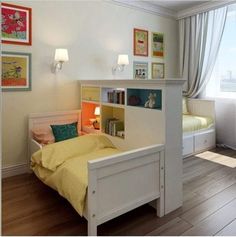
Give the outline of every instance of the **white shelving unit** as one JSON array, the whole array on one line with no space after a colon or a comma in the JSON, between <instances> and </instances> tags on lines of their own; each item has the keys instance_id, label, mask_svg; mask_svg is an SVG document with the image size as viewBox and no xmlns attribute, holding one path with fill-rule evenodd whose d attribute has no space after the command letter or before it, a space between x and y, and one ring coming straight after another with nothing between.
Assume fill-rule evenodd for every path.
<instances>
[{"instance_id":1,"label":"white shelving unit","mask_svg":"<svg viewBox=\"0 0 236 237\"><path fill-rule=\"evenodd\" d=\"M123 139L108 135L112 142L120 149L127 150L143 147L155 144L165 144L165 214L169 213L182 205L182 119L182 86L185 80L177 79L167 79L163 80L84 80L80 81L82 96L81 102L82 114L82 126L83 124L83 113L90 114L83 110L86 99L86 91L90 91L89 100L98 102L101 109L100 121L100 132L104 132L105 120L111 116L119 116L119 119L124 121L124 125L125 135ZM126 104L128 100L127 96L129 89L134 89L145 90L145 93L149 92L157 92L161 101L156 101L157 107L153 109L143 107L143 102L135 106ZM111 89L123 88L125 92L124 100L124 104L110 103L105 99L108 88ZM95 99L93 99L90 88L96 88L94 93ZM96 100L99 93L99 101ZM141 97L140 101L146 99Z\"/></svg>"}]
</instances>

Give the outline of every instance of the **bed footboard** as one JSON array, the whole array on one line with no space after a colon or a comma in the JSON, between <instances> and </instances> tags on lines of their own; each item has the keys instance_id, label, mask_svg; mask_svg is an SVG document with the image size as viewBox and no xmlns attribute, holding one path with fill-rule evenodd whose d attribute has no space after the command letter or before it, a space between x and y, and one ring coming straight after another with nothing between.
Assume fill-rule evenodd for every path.
<instances>
[{"instance_id":1,"label":"bed footboard","mask_svg":"<svg viewBox=\"0 0 236 237\"><path fill-rule=\"evenodd\" d=\"M87 191L88 211L87 215L88 223L88 235L97 235L97 226L105 222L129 211L146 203L156 200L157 208L157 216L164 216L164 145L154 145L148 147L137 149L108 157L88 162L88 193Z\"/></svg>"}]
</instances>

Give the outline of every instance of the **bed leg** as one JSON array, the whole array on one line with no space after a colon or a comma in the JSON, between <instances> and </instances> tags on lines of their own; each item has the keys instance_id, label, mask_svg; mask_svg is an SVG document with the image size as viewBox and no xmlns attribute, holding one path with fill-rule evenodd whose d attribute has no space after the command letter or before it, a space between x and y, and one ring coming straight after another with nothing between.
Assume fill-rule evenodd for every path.
<instances>
[{"instance_id":1,"label":"bed leg","mask_svg":"<svg viewBox=\"0 0 236 237\"><path fill-rule=\"evenodd\" d=\"M97 225L92 221L88 221L88 236L97 236Z\"/></svg>"},{"instance_id":2,"label":"bed leg","mask_svg":"<svg viewBox=\"0 0 236 237\"><path fill-rule=\"evenodd\" d=\"M156 205L157 203L156 213L158 217L160 217L164 216L164 203L161 199L162 198L157 199L156 203L157 201Z\"/></svg>"}]
</instances>

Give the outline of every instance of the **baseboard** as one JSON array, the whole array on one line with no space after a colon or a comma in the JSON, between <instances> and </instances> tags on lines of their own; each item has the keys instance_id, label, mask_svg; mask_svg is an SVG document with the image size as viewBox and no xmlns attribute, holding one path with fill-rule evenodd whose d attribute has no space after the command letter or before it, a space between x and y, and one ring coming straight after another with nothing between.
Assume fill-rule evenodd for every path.
<instances>
[{"instance_id":1,"label":"baseboard","mask_svg":"<svg viewBox=\"0 0 236 237\"><path fill-rule=\"evenodd\" d=\"M28 173L29 171L29 165L26 163L22 164L18 164L18 165L7 166L2 168L2 178L4 178L13 176L25 173Z\"/></svg>"},{"instance_id":2,"label":"baseboard","mask_svg":"<svg viewBox=\"0 0 236 237\"><path fill-rule=\"evenodd\" d=\"M236 150L236 147L226 145L227 147L233 150Z\"/></svg>"},{"instance_id":3,"label":"baseboard","mask_svg":"<svg viewBox=\"0 0 236 237\"><path fill-rule=\"evenodd\" d=\"M229 148L233 150L236 150L236 147L230 146L226 144L218 144L215 146L223 148Z\"/></svg>"}]
</instances>

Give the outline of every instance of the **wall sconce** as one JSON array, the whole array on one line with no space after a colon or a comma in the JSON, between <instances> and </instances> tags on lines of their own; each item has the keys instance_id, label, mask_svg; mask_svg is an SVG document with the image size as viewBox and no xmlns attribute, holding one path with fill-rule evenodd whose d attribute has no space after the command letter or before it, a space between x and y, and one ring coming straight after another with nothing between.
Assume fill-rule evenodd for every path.
<instances>
[{"instance_id":1,"label":"wall sconce","mask_svg":"<svg viewBox=\"0 0 236 237\"><path fill-rule=\"evenodd\" d=\"M124 66L127 65L129 65L129 60L128 55L118 55L118 58L117 65L112 67L112 72L113 76L115 74L117 70L122 71L124 70Z\"/></svg>"},{"instance_id":2,"label":"wall sconce","mask_svg":"<svg viewBox=\"0 0 236 237\"><path fill-rule=\"evenodd\" d=\"M65 62L69 61L68 50L66 49L56 49L55 54L54 61L55 59L55 61L52 66L52 71L53 73L57 73L58 71L62 69L62 64Z\"/></svg>"}]
</instances>

